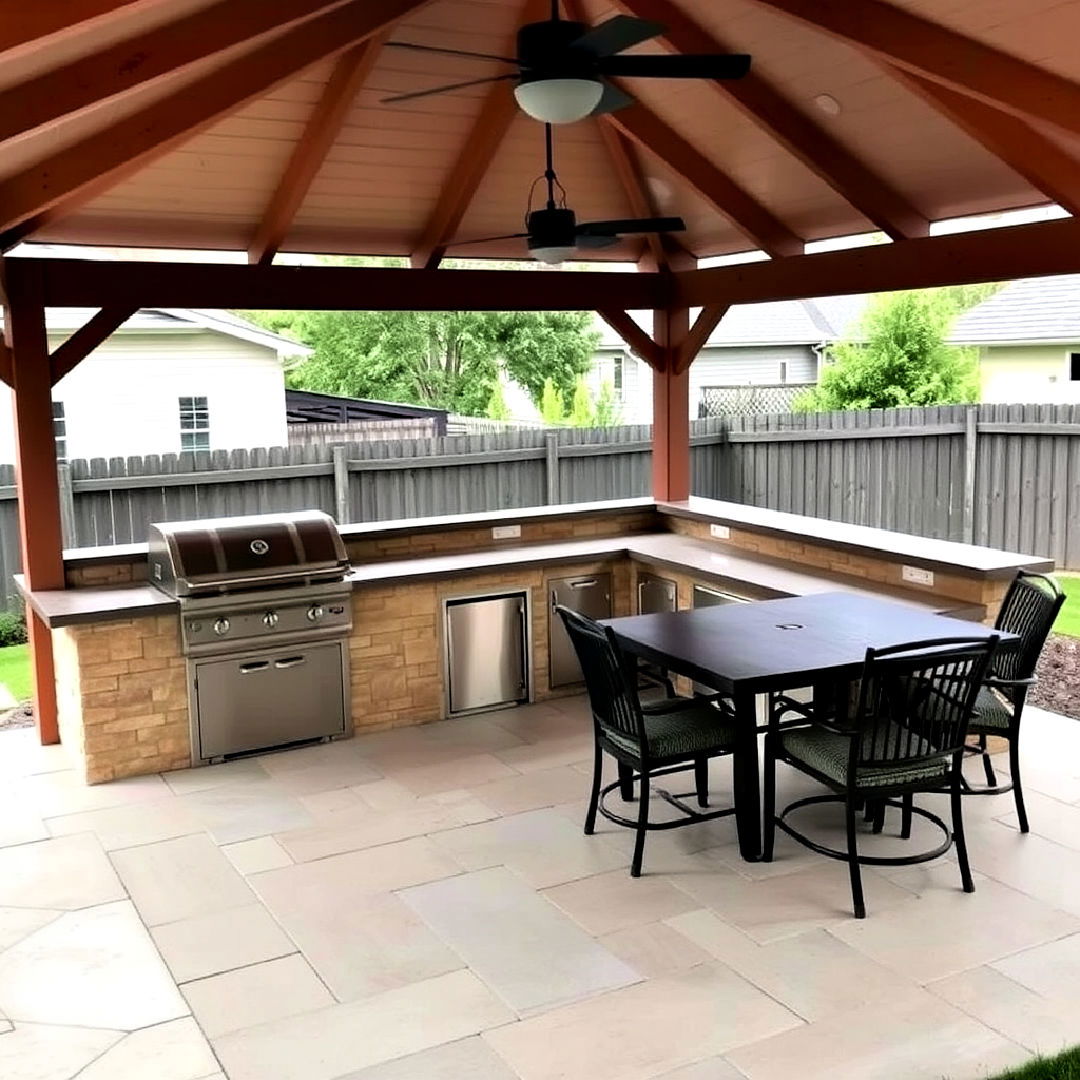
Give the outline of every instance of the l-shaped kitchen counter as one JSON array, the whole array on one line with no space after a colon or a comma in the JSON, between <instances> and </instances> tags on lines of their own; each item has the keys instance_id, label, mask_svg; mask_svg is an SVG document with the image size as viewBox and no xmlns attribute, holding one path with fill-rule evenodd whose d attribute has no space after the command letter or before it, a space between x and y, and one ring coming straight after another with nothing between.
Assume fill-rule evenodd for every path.
<instances>
[{"instance_id":1,"label":"l-shaped kitchen counter","mask_svg":"<svg viewBox=\"0 0 1080 1080\"><path fill-rule=\"evenodd\" d=\"M442 605L447 598L506 590L526 590L531 598L531 696L537 700L579 690L548 685L548 583L566 576L611 573L613 615L633 613L639 575L658 574L675 583L678 609L689 608L696 583L752 600L835 591L868 593L929 610L979 620L992 619L1010 580L1019 569L1049 570L1051 560L697 498L677 504L638 499L343 526L341 530L353 564L353 630L349 645L351 710L357 732L436 721L448 715L442 648ZM61 735L88 783L191 766L191 745L186 660L180 653L178 604L146 582L145 544L65 552L67 589L24 593L28 602L52 630Z\"/></svg>"}]
</instances>

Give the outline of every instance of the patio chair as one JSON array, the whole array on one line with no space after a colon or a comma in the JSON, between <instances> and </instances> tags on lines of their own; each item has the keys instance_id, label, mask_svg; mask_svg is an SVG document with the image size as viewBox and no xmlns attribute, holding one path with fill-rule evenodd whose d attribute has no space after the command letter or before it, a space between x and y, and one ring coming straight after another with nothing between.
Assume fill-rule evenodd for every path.
<instances>
[{"instance_id":1,"label":"patio chair","mask_svg":"<svg viewBox=\"0 0 1080 1080\"><path fill-rule=\"evenodd\" d=\"M1020 773L1019 752L1020 725L1029 688L1037 681L1035 671L1042 650L1060 609L1066 598L1057 582L1049 576L1020 571L1009 587L994 627L1020 636L1020 646L996 654L977 700L968 733L977 737L977 743L966 747L966 753L981 756L987 782L982 788L964 781L964 793L976 795L998 795L1013 790L1020 831L1024 833L1029 831ZM1009 745L1010 783L999 785L988 750L987 737L1003 737Z\"/></svg>"},{"instance_id":2,"label":"patio chair","mask_svg":"<svg viewBox=\"0 0 1080 1080\"><path fill-rule=\"evenodd\" d=\"M683 803L686 794L672 794L658 787L655 792L683 816L658 823L649 820L650 794L655 778L693 769L697 802L702 809L708 806L708 760L733 752L735 744L734 712L729 701L722 698L667 698L643 707L638 694L637 668L633 659L621 653L612 630L560 604L557 608L581 663L594 721L594 771L584 831L587 836L594 833L597 811L613 823L636 830L636 839L630 875L640 877L646 832L672 829L733 814L734 807L702 813ZM605 803L607 796L617 788L627 802L632 798L634 782L639 785L637 821L610 810ZM619 780L601 788L603 756L606 752L618 764Z\"/></svg>"},{"instance_id":3,"label":"patio chair","mask_svg":"<svg viewBox=\"0 0 1080 1080\"><path fill-rule=\"evenodd\" d=\"M962 762L968 727L979 690L999 638L984 639L951 638L912 643L879 650L867 650L854 715L842 708L834 722L814 722L781 730L774 715L766 738L764 794L765 814L764 861L772 861L776 826L813 851L848 863L855 917L864 919L866 911L861 878L861 865L910 865L940 857L955 843L965 893L974 891L965 844L962 814ZM902 810L901 837L910 838L913 814L936 824L944 838L936 848L900 857L859 854L855 817L860 806L871 803L879 807L891 806ZM806 836L787 821L789 815L805 806L834 801L844 804L847 841L846 850L833 849ZM776 762L780 760L818 780L834 793L800 798L776 814ZM952 828L936 815L913 805L915 792L950 792Z\"/></svg>"}]
</instances>

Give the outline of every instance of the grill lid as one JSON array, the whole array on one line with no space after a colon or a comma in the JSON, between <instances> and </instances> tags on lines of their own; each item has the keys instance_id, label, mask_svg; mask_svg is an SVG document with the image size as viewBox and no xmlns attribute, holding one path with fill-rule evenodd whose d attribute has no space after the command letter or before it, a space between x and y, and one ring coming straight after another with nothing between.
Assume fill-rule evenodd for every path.
<instances>
[{"instance_id":1,"label":"grill lid","mask_svg":"<svg viewBox=\"0 0 1080 1080\"><path fill-rule=\"evenodd\" d=\"M152 524L149 528L150 582L174 596L232 592L243 588L268 587L340 580L350 568L346 550L333 519L319 510L281 515L266 515Z\"/></svg>"}]
</instances>

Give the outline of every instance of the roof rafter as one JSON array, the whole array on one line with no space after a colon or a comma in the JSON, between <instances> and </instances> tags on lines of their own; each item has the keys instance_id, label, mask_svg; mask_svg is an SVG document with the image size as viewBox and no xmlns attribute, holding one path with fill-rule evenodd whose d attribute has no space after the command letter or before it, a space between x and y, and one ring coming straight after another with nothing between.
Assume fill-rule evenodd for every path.
<instances>
[{"instance_id":1,"label":"roof rafter","mask_svg":"<svg viewBox=\"0 0 1080 1080\"><path fill-rule=\"evenodd\" d=\"M216 4L173 22L120 42L100 52L85 56L0 92L0 140L5 140L55 121L238 44L286 28L342 2L338 0L220 0Z\"/></svg>"},{"instance_id":2,"label":"roof rafter","mask_svg":"<svg viewBox=\"0 0 1080 1080\"><path fill-rule=\"evenodd\" d=\"M889 64L881 64L886 71L1024 178L1039 191L1075 216L1080 216L1080 160L1020 118L942 85Z\"/></svg>"},{"instance_id":3,"label":"roof rafter","mask_svg":"<svg viewBox=\"0 0 1080 1080\"><path fill-rule=\"evenodd\" d=\"M805 243L768 210L692 145L640 102L630 106L602 117L602 121L611 124L637 144L652 153L692 187L760 248L774 258L802 254Z\"/></svg>"},{"instance_id":4,"label":"roof rafter","mask_svg":"<svg viewBox=\"0 0 1080 1080\"><path fill-rule=\"evenodd\" d=\"M868 167L828 132L793 105L765 78L752 71L746 77L736 80L715 80L710 83L717 93L733 103L757 126L768 133L786 149L891 238L900 239L929 235L929 220L901 194ZM663 38L675 51L686 54L737 52L729 43L722 41L680 10L671 0L617 0L617 5L633 16L657 21L666 27Z\"/></svg>"},{"instance_id":5,"label":"roof rafter","mask_svg":"<svg viewBox=\"0 0 1080 1080\"><path fill-rule=\"evenodd\" d=\"M184 87L181 91L151 105L0 181L1 250L23 240L42 224L66 214L138 170L203 129L311 65L370 38L410 12L426 5L432 0L351 0L343 5L303 23Z\"/></svg>"},{"instance_id":6,"label":"roof rafter","mask_svg":"<svg viewBox=\"0 0 1080 1080\"><path fill-rule=\"evenodd\" d=\"M809 294L821 296L924 288L1080 272L1080 219L1069 219L938 236L763 262L693 271L675 275L675 291L680 301L686 305L737 304L802 299Z\"/></svg>"},{"instance_id":7,"label":"roof rafter","mask_svg":"<svg viewBox=\"0 0 1080 1080\"><path fill-rule=\"evenodd\" d=\"M758 4L794 18L850 44L873 51L906 70L938 82L1019 116L1046 121L1073 133L1080 134L1080 85L1051 71L879 0L752 0Z\"/></svg>"},{"instance_id":8,"label":"roof rafter","mask_svg":"<svg viewBox=\"0 0 1080 1080\"><path fill-rule=\"evenodd\" d=\"M478 115L465 141L461 152L443 182L441 195L415 244L410 260L415 268L434 269L438 267L445 254L447 244L452 240L510 127L518 112L518 106L510 88L505 83L496 83L488 90ZM543 19L548 9L546 0L525 0L512 37L506 47L509 52L516 53L516 30L519 25Z\"/></svg>"},{"instance_id":9,"label":"roof rafter","mask_svg":"<svg viewBox=\"0 0 1080 1080\"><path fill-rule=\"evenodd\" d=\"M8 5L0 31L0 53L5 52L38 40L78 28L82 24L105 17L141 2L143 0L48 0L48 2Z\"/></svg>"},{"instance_id":10,"label":"roof rafter","mask_svg":"<svg viewBox=\"0 0 1080 1080\"><path fill-rule=\"evenodd\" d=\"M304 131L295 148L249 246L248 254L249 262L267 264L272 262L312 184L341 129L356 96L369 77L389 33L387 29L345 53L338 60L321 97L315 106Z\"/></svg>"}]
</instances>

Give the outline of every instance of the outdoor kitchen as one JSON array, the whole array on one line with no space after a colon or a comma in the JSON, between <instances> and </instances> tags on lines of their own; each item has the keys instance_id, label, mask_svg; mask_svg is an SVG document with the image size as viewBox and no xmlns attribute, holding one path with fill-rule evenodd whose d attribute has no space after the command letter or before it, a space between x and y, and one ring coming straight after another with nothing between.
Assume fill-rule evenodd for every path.
<instances>
[{"instance_id":1,"label":"outdoor kitchen","mask_svg":"<svg viewBox=\"0 0 1080 1080\"><path fill-rule=\"evenodd\" d=\"M693 498L680 504L633 500L341 527L319 512L155 525L150 544L66 552L67 590L27 592L28 601L51 630L54 645L61 739L87 783L205 765L272 748L439 721L581 692L580 672L553 607L563 601L596 618L786 597L839 593L880 597L925 612L990 622L1015 572L1051 569L1049 560Z\"/></svg>"}]
</instances>

